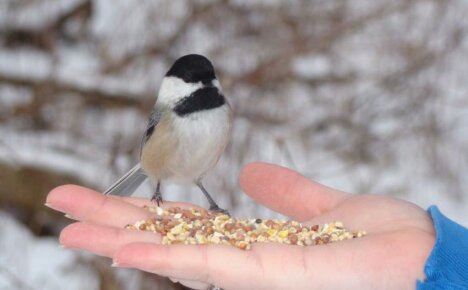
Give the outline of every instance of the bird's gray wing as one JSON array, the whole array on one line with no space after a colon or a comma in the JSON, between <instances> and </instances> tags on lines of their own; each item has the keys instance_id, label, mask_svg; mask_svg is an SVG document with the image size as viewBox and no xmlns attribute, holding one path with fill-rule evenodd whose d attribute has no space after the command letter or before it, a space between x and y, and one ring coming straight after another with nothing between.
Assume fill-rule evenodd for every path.
<instances>
[{"instance_id":1,"label":"bird's gray wing","mask_svg":"<svg viewBox=\"0 0 468 290\"><path fill-rule=\"evenodd\" d=\"M139 163L123 176L114 184L103 193L107 195L112 195L127 196L132 194L143 182L147 177L147 176L142 169ZM143 135L140 147L140 158L143 146L146 143L153 133L165 109L161 106L155 106L150 115L146 129Z\"/></svg>"},{"instance_id":2,"label":"bird's gray wing","mask_svg":"<svg viewBox=\"0 0 468 290\"><path fill-rule=\"evenodd\" d=\"M132 194L141 184L147 177L147 176L141 168L140 163L139 163L123 176L114 184L103 193L107 195L109 194L112 195L127 196ZM165 110L162 106L156 106L151 113L148 122L145 132L143 135L140 148L140 157L142 151L143 145L146 143L153 133L162 115Z\"/></svg>"},{"instance_id":3,"label":"bird's gray wing","mask_svg":"<svg viewBox=\"0 0 468 290\"><path fill-rule=\"evenodd\" d=\"M141 184L147 177L141 168L139 163L135 166L128 172L123 176L114 184L104 192L105 195L109 195L128 196L133 194L133 193Z\"/></svg>"},{"instance_id":4,"label":"bird's gray wing","mask_svg":"<svg viewBox=\"0 0 468 290\"><path fill-rule=\"evenodd\" d=\"M164 111L165 111L163 107L159 106L155 106L150 115L146 129L141 141L140 150L140 157L141 155L142 149L145 143L146 143L153 133L156 127L159 122Z\"/></svg>"}]
</instances>

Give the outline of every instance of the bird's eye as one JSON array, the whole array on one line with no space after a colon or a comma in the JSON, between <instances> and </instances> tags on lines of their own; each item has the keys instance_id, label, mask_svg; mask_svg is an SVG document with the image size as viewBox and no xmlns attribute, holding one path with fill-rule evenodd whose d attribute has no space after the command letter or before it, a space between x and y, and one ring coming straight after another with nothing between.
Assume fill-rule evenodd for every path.
<instances>
[{"instance_id":1,"label":"bird's eye","mask_svg":"<svg viewBox=\"0 0 468 290\"><path fill-rule=\"evenodd\" d=\"M184 74L184 80L189 81L191 80L193 76L192 72L188 71L187 70Z\"/></svg>"}]
</instances>

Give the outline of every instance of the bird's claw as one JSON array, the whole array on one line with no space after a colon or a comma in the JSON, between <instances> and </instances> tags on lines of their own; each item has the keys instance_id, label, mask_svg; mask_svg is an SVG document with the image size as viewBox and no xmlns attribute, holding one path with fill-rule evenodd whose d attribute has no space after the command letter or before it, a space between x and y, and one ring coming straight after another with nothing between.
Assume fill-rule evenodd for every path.
<instances>
[{"instance_id":1,"label":"bird's claw","mask_svg":"<svg viewBox=\"0 0 468 290\"><path fill-rule=\"evenodd\" d=\"M153 195L151 199L151 202L156 202L157 206L159 207L163 203L162 196L158 195L160 196L156 195Z\"/></svg>"},{"instance_id":2,"label":"bird's claw","mask_svg":"<svg viewBox=\"0 0 468 290\"><path fill-rule=\"evenodd\" d=\"M217 206L212 206L208 209L211 211L217 212L228 215L229 216L230 216L229 211L221 208Z\"/></svg>"}]
</instances>

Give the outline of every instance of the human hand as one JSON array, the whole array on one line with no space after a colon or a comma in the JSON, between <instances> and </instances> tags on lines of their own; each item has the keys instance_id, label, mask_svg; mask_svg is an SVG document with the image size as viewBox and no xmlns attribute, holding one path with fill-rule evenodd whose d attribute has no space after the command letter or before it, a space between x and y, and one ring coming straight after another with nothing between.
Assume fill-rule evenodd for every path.
<instances>
[{"instance_id":1,"label":"human hand","mask_svg":"<svg viewBox=\"0 0 468 290\"><path fill-rule=\"evenodd\" d=\"M65 247L82 249L101 255L113 258L114 264L120 267L129 267L169 277L193 288L205 289L212 284L227 289L415 289L416 279L424 279L423 268L435 241L434 227L430 218L425 211L414 204L393 198L377 195L353 195L335 190L313 182L295 172L285 168L264 163L253 163L245 167L241 173L240 182L242 189L255 200L276 211L286 215L307 225L318 224L339 220L350 230L366 230L368 235L362 238L323 245L305 247L271 243L256 243L247 251L224 245L160 245L161 237L154 233L124 229L125 225L152 216L141 207L152 203L146 199L106 196L88 189L75 186L62 186L50 192L47 199L47 206L68 214L78 221L65 228L60 235L60 243ZM186 207L194 205L164 202L165 207L177 206Z\"/></svg>"}]
</instances>

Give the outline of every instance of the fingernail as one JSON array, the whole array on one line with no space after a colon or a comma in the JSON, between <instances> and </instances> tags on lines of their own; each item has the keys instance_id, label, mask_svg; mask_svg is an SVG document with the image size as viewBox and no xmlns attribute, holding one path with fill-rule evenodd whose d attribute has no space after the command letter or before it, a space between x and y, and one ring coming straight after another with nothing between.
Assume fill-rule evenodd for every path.
<instances>
[{"instance_id":1,"label":"fingernail","mask_svg":"<svg viewBox=\"0 0 468 290\"><path fill-rule=\"evenodd\" d=\"M64 215L65 217L73 220L76 220L76 218L75 218L69 214L68 213Z\"/></svg>"},{"instance_id":2,"label":"fingernail","mask_svg":"<svg viewBox=\"0 0 468 290\"><path fill-rule=\"evenodd\" d=\"M112 261L111 267L126 268L130 268L132 267L124 264L122 265L119 261L113 260L113 263Z\"/></svg>"},{"instance_id":3,"label":"fingernail","mask_svg":"<svg viewBox=\"0 0 468 290\"><path fill-rule=\"evenodd\" d=\"M59 248L63 249L67 249L68 247L62 244L59 244Z\"/></svg>"},{"instance_id":4,"label":"fingernail","mask_svg":"<svg viewBox=\"0 0 468 290\"><path fill-rule=\"evenodd\" d=\"M51 209L56 210L57 210L55 207L50 204L50 203L47 202L43 205Z\"/></svg>"},{"instance_id":5,"label":"fingernail","mask_svg":"<svg viewBox=\"0 0 468 290\"><path fill-rule=\"evenodd\" d=\"M175 278L171 277L167 277L174 283L179 283L179 280Z\"/></svg>"}]
</instances>

